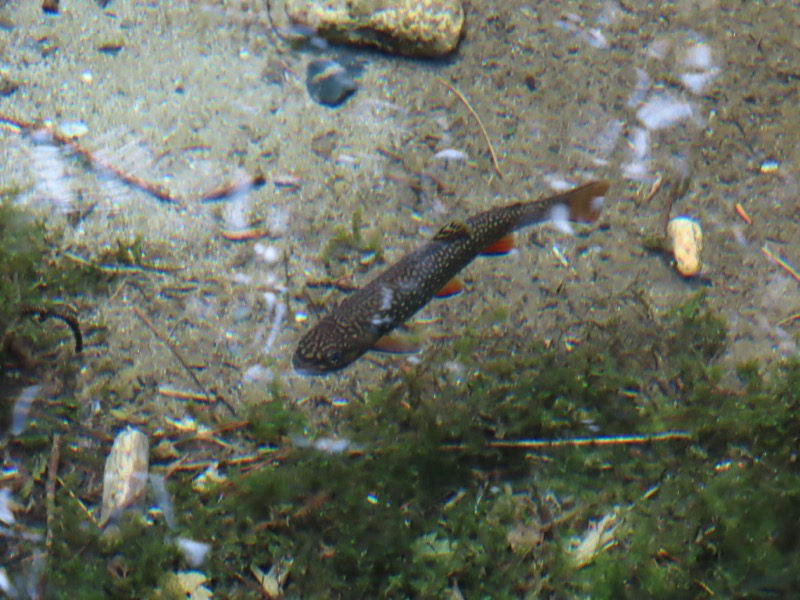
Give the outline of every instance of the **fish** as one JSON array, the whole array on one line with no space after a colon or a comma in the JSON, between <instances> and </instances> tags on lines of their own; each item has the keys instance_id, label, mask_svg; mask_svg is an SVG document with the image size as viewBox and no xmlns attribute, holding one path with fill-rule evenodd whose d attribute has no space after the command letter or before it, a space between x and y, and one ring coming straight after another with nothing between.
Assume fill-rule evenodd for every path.
<instances>
[{"instance_id":1,"label":"fish","mask_svg":"<svg viewBox=\"0 0 800 600\"><path fill-rule=\"evenodd\" d=\"M300 375L324 375L344 369L371 350L401 353L415 351L387 334L401 325L436 297L448 297L463 289L456 275L479 255L496 255L508 253L513 249L513 233L522 228L551 221L560 229L571 232L570 222L593 223L598 219L609 183L601 179L551 197L494 208L463 220L454 220L444 225L430 241L405 255L364 286L347 297L301 337L292 359L293 367Z\"/></svg>"}]
</instances>

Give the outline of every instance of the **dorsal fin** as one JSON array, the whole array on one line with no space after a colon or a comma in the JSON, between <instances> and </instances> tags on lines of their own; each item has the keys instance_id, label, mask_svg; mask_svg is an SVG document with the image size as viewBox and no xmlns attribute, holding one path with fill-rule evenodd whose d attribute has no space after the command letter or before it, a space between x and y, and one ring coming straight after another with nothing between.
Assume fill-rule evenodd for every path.
<instances>
[{"instance_id":1,"label":"dorsal fin","mask_svg":"<svg viewBox=\"0 0 800 600\"><path fill-rule=\"evenodd\" d=\"M472 235L472 229L463 221L455 220L448 223L440 229L433 239L437 241L454 241L459 239L470 238Z\"/></svg>"}]
</instances>

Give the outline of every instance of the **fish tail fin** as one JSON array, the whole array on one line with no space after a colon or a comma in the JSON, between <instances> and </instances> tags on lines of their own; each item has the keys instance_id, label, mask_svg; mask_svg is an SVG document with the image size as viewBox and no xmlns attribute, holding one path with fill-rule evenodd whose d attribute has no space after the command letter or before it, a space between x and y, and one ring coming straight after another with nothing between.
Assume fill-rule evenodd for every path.
<instances>
[{"instance_id":1,"label":"fish tail fin","mask_svg":"<svg viewBox=\"0 0 800 600\"><path fill-rule=\"evenodd\" d=\"M571 222L586 223L593 223L598 219L601 212L604 196L610 187L608 182L603 180L588 183L563 193L554 196L530 203L530 208L522 217L516 228L519 228L549 220L553 222L558 229L572 234Z\"/></svg>"}]
</instances>

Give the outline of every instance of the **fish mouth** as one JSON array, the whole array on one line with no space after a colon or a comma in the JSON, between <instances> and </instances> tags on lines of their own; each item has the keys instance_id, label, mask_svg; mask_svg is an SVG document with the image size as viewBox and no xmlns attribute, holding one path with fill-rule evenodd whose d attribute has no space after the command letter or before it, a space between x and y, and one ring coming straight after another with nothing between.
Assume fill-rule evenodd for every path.
<instances>
[{"instance_id":1,"label":"fish mouth","mask_svg":"<svg viewBox=\"0 0 800 600\"><path fill-rule=\"evenodd\" d=\"M308 360L298 353L293 354L292 363L296 372L301 375L325 375L332 371L317 363Z\"/></svg>"}]
</instances>

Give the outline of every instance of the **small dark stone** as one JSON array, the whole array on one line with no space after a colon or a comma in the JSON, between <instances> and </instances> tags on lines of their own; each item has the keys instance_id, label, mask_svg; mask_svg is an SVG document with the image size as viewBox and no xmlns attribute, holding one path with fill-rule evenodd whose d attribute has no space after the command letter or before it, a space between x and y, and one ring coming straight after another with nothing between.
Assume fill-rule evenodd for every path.
<instances>
[{"instance_id":1,"label":"small dark stone","mask_svg":"<svg viewBox=\"0 0 800 600\"><path fill-rule=\"evenodd\" d=\"M122 42L111 41L113 42L107 42L100 44L97 48L99 52L112 56L116 56L123 49L124 45Z\"/></svg>"},{"instance_id":2,"label":"small dark stone","mask_svg":"<svg viewBox=\"0 0 800 600\"><path fill-rule=\"evenodd\" d=\"M338 106L357 90L357 84L347 69L337 62L329 59L313 60L308 66L307 73L307 88L310 95L318 103L333 107Z\"/></svg>"},{"instance_id":3,"label":"small dark stone","mask_svg":"<svg viewBox=\"0 0 800 600\"><path fill-rule=\"evenodd\" d=\"M533 75L527 74L524 80L526 86L531 92L535 91L537 87L537 83L536 79Z\"/></svg>"},{"instance_id":4,"label":"small dark stone","mask_svg":"<svg viewBox=\"0 0 800 600\"><path fill-rule=\"evenodd\" d=\"M48 14L55 15L59 14L59 0L43 0L41 6L44 13Z\"/></svg>"},{"instance_id":5,"label":"small dark stone","mask_svg":"<svg viewBox=\"0 0 800 600\"><path fill-rule=\"evenodd\" d=\"M0 78L0 96L5 97L11 96L15 92L19 89L19 84L15 81L1 77Z\"/></svg>"}]
</instances>

